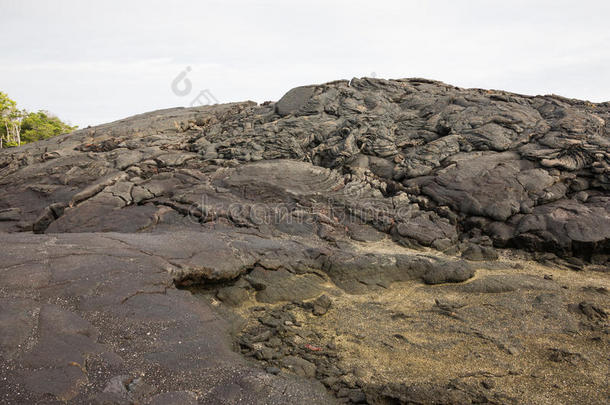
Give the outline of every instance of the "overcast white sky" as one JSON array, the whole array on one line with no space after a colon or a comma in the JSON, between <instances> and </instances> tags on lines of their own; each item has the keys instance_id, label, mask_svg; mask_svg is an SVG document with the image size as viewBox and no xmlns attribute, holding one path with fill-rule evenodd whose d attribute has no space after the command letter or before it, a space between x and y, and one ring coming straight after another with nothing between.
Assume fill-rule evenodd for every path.
<instances>
[{"instance_id":1,"label":"overcast white sky","mask_svg":"<svg viewBox=\"0 0 610 405\"><path fill-rule=\"evenodd\" d=\"M260 102L279 99L286 91L295 86L372 75L385 78L426 77L460 86L501 89L527 94L556 94L595 101L610 101L610 1L456 1L335 1L241 0L205 1L92 1L60 0L52 1L0 0L0 91L6 92L22 107L31 110L46 109L79 126L93 125L160 108L189 105L201 90L208 89L219 102L250 100ZM171 83L188 65L191 69L186 76L193 86L188 96L180 96L171 91Z\"/></svg>"}]
</instances>

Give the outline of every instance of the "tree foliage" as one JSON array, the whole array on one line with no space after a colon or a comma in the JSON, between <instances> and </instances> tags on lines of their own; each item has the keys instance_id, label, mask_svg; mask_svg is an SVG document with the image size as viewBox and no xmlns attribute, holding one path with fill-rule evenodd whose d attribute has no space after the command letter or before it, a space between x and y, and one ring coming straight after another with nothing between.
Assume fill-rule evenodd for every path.
<instances>
[{"instance_id":1,"label":"tree foliage","mask_svg":"<svg viewBox=\"0 0 610 405\"><path fill-rule=\"evenodd\" d=\"M77 128L75 126L71 126L63 122L57 117L50 114L46 111L39 111L37 112L31 112L26 114L21 121L21 139L23 143L32 142L45 139L65 133L69 132Z\"/></svg>"},{"instance_id":2,"label":"tree foliage","mask_svg":"<svg viewBox=\"0 0 610 405\"><path fill-rule=\"evenodd\" d=\"M6 93L0 92L0 148L15 146L48 138L72 131L78 127L71 126L63 122L57 117L46 111L41 110L37 112L29 112L17 108L17 104L14 100L10 99Z\"/></svg>"},{"instance_id":3,"label":"tree foliage","mask_svg":"<svg viewBox=\"0 0 610 405\"><path fill-rule=\"evenodd\" d=\"M16 102L8 97L7 93L0 92L0 147L9 145L13 143L20 144L19 132L20 128L20 120L22 116L16 106Z\"/></svg>"}]
</instances>

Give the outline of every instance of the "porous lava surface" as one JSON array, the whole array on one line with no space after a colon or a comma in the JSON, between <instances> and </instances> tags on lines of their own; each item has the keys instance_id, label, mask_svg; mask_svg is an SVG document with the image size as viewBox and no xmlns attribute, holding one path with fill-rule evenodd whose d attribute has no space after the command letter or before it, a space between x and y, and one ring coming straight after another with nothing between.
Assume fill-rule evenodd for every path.
<instances>
[{"instance_id":1,"label":"porous lava surface","mask_svg":"<svg viewBox=\"0 0 610 405\"><path fill-rule=\"evenodd\" d=\"M385 80L364 78L293 88L277 102L246 102L155 111L0 152L0 403L191 404L303 404L358 403L381 404L512 404L607 403L610 399L608 322L610 275L610 103L593 103L554 96L524 96L496 90L464 89L425 79Z\"/></svg>"}]
</instances>

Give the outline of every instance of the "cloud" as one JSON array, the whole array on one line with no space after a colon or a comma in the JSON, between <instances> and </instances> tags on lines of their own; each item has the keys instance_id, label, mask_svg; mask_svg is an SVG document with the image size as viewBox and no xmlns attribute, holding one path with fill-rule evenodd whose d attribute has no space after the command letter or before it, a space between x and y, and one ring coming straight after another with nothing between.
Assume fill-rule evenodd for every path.
<instances>
[{"instance_id":1,"label":"cloud","mask_svg":"<svg viewBox=\"0 0 610 405\"><path fill-rule=\"evenodd\" d=\"M45 2L5 0L0 7L0 37L11 38L0 55L0 89L7 92L22 105L32 109L44 108L81 125L96 124L152 109L190 104L190 96L179 97L170 90L171 81L189 65L193 93L208 88L221 103L251 99L256 101L275 100L293 86L368 75L373 71L385 78L427 77L464 87L498 88L528 94L553 93L605 102L610 96L610 30L607 25L610 3L603 1L517 1L505 2L473 1L332 1L311 0L307 2L257 1L128 1L84 2L72 0Z\"/></svg>"}]
</instances>

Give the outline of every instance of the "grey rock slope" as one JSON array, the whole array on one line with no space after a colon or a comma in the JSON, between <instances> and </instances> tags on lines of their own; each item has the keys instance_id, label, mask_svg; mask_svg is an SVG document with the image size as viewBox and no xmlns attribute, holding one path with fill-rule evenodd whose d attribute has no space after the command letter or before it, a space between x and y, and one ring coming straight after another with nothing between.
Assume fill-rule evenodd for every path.
<instances>
[{"instance_id":1,"label":"grey rock slope","mask_svg":"<svg viewBox=\"0 0 610 405\"><path fill-rule=\"evenodd\" d=\"M0 153L0 351L3 376L0 400L9 403L319 403L537 403L546 398L557 403L586 398L592 403L609 398L602 386L607 367L607 271L610 265L610 103L596 104L554 96L524 96L498 91L460 88L424 79L384 80L366 78L295 88L276 103L249 102L154 111ZM428 378L420 378L431 358L439 361ZM449 373L441 358L461 367ZM473 353L461 353L465 341Z\"/></svg>"},{"instance_id":2,"label":"grey rock slope","mask_svg":"<svg viewBox=\"0 0 610 405\"><path fill-rule=\"evenodd\" d=\"M416 79L395 81L358 79L293 89L277 103L258 106L249 102L208 107L159 111L92 128L0 155L4 231L30 230L56 232L104 231L133 231L158 227L156 212L160 206L205 210L199 196L207 195L220 205L236 196L246 201L265 202L264 195L256 195L257 182L273 183L272 173L281 174L279 181L300 187L304 198L313 192L360 213L357 204L362 204L371 212L386 212L367 224L407 244L447 246L465 238L489 237L495 246L545 251L588 259L609 249L610 234L609 201L610 176L610 106L565 99L556 96L528 97L495 91L464 90L437 82ZM111 211L113 219L98 223L90 218ZM225 202L217 191L218 187L227 188ZM284 167L295 179L283 176Z\"/></svg>"}]
</instances>

